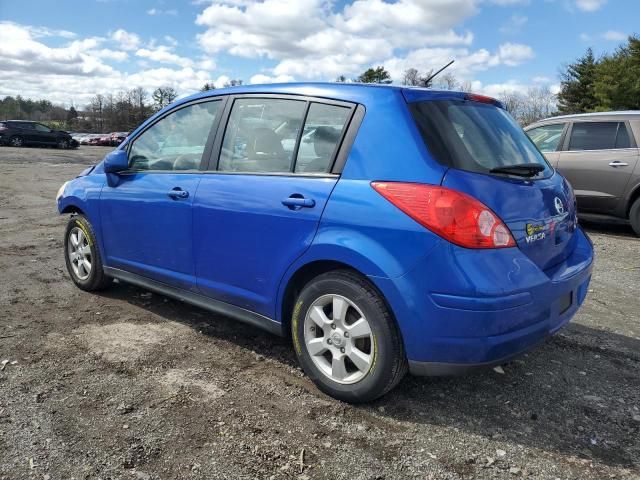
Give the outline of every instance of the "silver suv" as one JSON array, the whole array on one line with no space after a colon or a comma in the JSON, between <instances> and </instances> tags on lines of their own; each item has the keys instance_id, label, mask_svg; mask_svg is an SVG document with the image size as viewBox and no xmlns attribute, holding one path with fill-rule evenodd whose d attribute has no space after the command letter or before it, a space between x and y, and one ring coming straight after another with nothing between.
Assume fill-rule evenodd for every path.
<instances>
[{"instance_id":1,"label":"silver suv","mask_svg":"<svg viewBox=\"0 0 640 480\"><path fill-rule=\"evenodd\" d=\"M591 217L609 217L629 220L635 233L640 237L640 167L638 142L640 141L640 111L622 111L571 115L549 118L535 123L524 128L528 135L545 155L550 163L555 167L569 180L575 191L579 211Z\"/></svg>"}]
</instances>

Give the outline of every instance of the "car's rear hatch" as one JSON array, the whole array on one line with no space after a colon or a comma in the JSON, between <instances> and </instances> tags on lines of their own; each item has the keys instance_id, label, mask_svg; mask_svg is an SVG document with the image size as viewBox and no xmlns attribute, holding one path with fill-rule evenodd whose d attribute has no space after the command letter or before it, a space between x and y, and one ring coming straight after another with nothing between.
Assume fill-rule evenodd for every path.
<instances>
[{"instance_id":1,"label":"car's rear hatch","mask_svg":"<svg viewBox=\"0 0 640 480\"><path fill-rule=\"evenodd\" d=\"M548 163L518 125L496 101L487 97L461 94L451 94L430 99L409 97L410 108L429 151L438 161L449 167L442 181L443 186L469 194L489 207L509 227L519 248L544 271L564 261L574 249L574 232L577 226L575 200L569 184Z\"/></svg>"}]
</instances>

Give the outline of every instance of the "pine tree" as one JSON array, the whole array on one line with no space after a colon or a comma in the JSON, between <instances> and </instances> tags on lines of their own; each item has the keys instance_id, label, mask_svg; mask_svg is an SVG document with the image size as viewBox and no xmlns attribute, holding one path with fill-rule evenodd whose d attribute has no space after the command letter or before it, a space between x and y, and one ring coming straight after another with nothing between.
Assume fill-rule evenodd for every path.
<instances>
[{"instance_id":1,"label":"pine tree","mask_svg":"<svg viewBox=\"0 0 640 480\"><path fill-rule=\"evenodd\" d=\"M373 83L388 84L392 82L390 75L384 68L383 66L380 66L376 68L369 68L358 77L357 81L363 83Z\"/></svg>"},{"instance_id":2,"label":"pine tree","mask_svg":"<svg viewBox=\"0 0 640 480\"><path fill-rule=\"evenodd\" d=\"M558 103L559 111L566 114L592 112L596 110L598 103L595 92L595 86L597 70L599 62L597 62L590 47L583 57L579 58L576 62L568 65L566 72L561 74L561 89L558 95Z\"/></svg>"}]
</instances>

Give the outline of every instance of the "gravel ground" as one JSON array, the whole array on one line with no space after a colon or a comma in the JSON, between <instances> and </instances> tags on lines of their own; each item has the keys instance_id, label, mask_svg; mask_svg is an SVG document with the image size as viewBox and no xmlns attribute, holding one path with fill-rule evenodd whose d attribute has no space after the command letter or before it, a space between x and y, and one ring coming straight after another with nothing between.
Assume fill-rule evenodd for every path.
<instances>
[{"instance_id":1,"label":"gravel ground","mask_svg":"<svg viewBox=\"0 0 640 480\"><path fill-rule=\"evenodd\" d=\"M382 399L365 406L349 406L322 395L300 371L288 342L232 320L121 283L101 294L86 294L73 286L63 266L62 236L66 218L57 215L53 199L60 184L103 156L107 148L83 147L75 151L0 148L0 356L5 368L0 373L0 479L205 479L472 479L515 478L548 479L639 479L640 475L640 244L627 227L587 226L598 254L590 295L574 321L543 346L504 367L504 373L488 370L464 377L437 379L407 377L395 390Z\"/></svg>"}]
</instances>

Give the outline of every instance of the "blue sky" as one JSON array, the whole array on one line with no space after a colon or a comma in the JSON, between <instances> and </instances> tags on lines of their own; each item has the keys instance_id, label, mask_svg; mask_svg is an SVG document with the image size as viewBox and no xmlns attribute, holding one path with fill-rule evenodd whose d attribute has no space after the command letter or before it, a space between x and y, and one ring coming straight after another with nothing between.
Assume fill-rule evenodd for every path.
<instances>
[{"instance_id":1,"label":"blue sky","mask_svg":"<svg viewBox=\"0 0 640 480\"><path fill-rule=\"evenodd\" d=\"M452 73L479 92L497 95L503 91L522 91L533 85L545 85L557 90L559 66L583 54L590 45L597 54L613 50L629 34L640 33L640 7L637 0L361 0L343 1L311 0L223 0L219 1L117 0L58 0L54 2L39 0L0 0L0 96L21 94L33 98L48 98L59 103L83 105L96 93L112 93L139 85L151 90L161 85L172 85L182 94L191 93L208 81L220 86L233 77L248 82L331 80L341 73L352 79L369 66L384 65L399 83L403 71L411 66L425 72L455 58Z\"/></svg>"}]
</instances>

